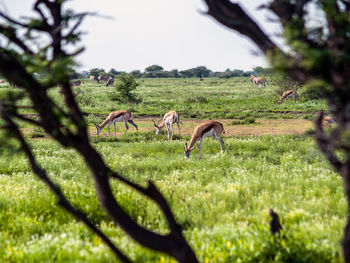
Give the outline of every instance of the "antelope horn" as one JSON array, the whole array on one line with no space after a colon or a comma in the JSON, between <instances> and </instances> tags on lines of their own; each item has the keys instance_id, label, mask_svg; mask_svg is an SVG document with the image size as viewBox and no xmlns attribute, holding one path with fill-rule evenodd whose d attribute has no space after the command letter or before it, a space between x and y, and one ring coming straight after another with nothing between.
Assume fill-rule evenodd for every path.
<instances>
[{"instance_id":1,"label":"antelope horn","mask_svg":"<svg viewBox=\"0 0 350 263\"><path fill-rule=\"evenodd\" d=\"M152 120L154 124L154 126L158 128L158 126L154 120Z\"/></svg>"}]
</instances>

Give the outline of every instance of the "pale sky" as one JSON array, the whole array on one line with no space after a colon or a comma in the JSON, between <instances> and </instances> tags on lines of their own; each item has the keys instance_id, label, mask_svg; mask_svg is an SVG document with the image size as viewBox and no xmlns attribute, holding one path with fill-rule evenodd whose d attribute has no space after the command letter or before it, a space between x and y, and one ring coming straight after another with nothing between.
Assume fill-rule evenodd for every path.
<instances>
[{"instance_id":1,"label":"pale sky","mask_svg":"<svg viewBox=\"0 0 350 263\"><path fill-rule=\"evenodd\" d=\"M113 19L106 19L98 17L88 17L83 23L82 28L86 33L81 44L86 48L85 52L77 58L81 65L80 70L88 70L92 68L104 68L107 72L112 68L121 71L144 70L147 66L158 64L166 70L178 69L183 70L198 66L205 66L214 71L223 71L227 68L249 70L256 66L267 66L263 56L255 54L258 50L251 41L235 32L219 24L210 17L200 12L206 10L203 0L97 0L72 0L65 5L71 7L77 12L86 11L96 12L102 15L113 17ZM270 34L275 34L278 30L278 25L267 22L267 12L255 10L259 5L266 2L262 0L246 0L241 4L249 13L254 15L261 27ZM20 15L29 16L33 0L0 0L0 8L7 11L11 16L16 17Z\"/></svg>"}]
</instances>

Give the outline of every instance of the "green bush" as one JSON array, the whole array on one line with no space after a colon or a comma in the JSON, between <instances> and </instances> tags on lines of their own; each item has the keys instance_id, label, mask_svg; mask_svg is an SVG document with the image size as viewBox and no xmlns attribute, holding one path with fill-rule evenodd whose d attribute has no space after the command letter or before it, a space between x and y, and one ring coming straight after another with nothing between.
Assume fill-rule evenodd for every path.
<instances>
[{"instance_id":1,"label":"green bush","mask_svg":"<svg viewBox=\"0 0 350 263\"><path fill-rule=\"evenodd\" d=\"M139 103L142 101L141 98L134 93L133 92L139 84L135 80L133 76L129 74L118 75L118 81L115 86L115 94L113 98L116 101L120 102Z\"/></svg>"},{"instance_id":2,"label":"green bush","mask_svg":"<svg viewBox=\"0 0 350 263\"><path fill-rule=\"evenodd\" d=\"M324 98L324 94L327 89L327 85L322 81L318 80L319 81L313 81L309 82L300 90L299 94L303 101L316 100Z\"/></svg>"},{"instance_id":3,"label":"green bush","mask_svg":"<svg viewBox=\"0 0 350 263\"><path fill-rule=\"evenodd\" d=\"M278 87L275 92L278 96L282 96L283 93L288 90L298 90L305 84L302 82L298 82L293 80L289 77L285 76L276 76L271 82Z\"/></svg>"}]
</instances>

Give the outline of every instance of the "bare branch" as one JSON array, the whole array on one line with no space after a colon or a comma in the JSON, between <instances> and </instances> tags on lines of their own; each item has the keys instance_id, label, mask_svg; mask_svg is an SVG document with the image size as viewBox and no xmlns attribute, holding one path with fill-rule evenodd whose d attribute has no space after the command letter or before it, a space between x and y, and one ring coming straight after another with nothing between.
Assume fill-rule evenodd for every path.
<instances>
[{"instance_id":1,"label":"bare branch","mask_svg":"<svg viewBox=\"0 0 350 263\"><path fill-rule=\"evenodd\" d=\"M84 50L85 52L85 48L82 47L78 49L72 53L68 53L65 55L70 56L76 56L83 52Z\"/></svg>"},{"instance_id":2,"label":"bare branch","mask_svg":"<svg viewBox=\"0 0 350 263\"><path fill-rule=\"evenodd\" d=\"M275 44L263 31L245 12L240 6L240 4L232 3L228 0L205 0L209 8L207 14L211 16L224 25L239 32L240 33L250 38L265 54L269 51L274 52L278 49L281 54L282 52Z\"/></svg>"},{"instance_id":3,"label":"bare branch","mask_svg":"<svg viewBox=\"0 0 350 263\"><path fill-rule=\"evenodd\" d=\"M41 1L37 1L34 5L33 9L41 16L43 24L44 23L47 27L51 27L50 26L47 21L48 21L48 19L44 14L39 5L40 5Z\"/></svg>"},{"instance_id":4,"label":"bare branch","mask_svg":"<svg viewBox=\"0 0 350 263\"><path fill-rule=\"evenodd\" d=\"M341 0L341 1L345 6L346 11L349 13L350 11L350 1L346 0Z\"/></svg>"},{"instance_id":5,"label":"bare branch","mask_svg":"<svg viewBox=\"0 0 350 263\"><path fill-rule=\"evenodd\" d=\"M23 51L32 55L34 55L34 52L27 46L25 44L22 40L17 37L15 29L1 25L0 26L0 33L8 38L9 41L15 44L23 50Z\"/></svg>"},{"instance_id":6,"label":"bare branch","mask_svg":"<svg viewBox=\"0 0 350 263\"><path fill-rule=\"evenodd\" d=\"M42 126L42 123L38 121L31 119L19 114L16 112L11 111L11 113L9 110L9 114L16 118L29 123L40 127Z\"/></svg>"},{"instance_id":7,"label":"bare branch","mask_svg":"<svg viewBox=\"0 0 350 263\"><path fill-rule=\"evenodd\" d=\"M85 13L81 13L74 15L75 19L79 19L78 20L75 24L66 35L66 36L62 37L65 39L71 35L81 24L86 16L90 15L92 16L96 15L96 13L84 12Z\"/></svg>"},{"instance_id":8,"label":"bare branch","mask_svg":"<svg viewBox=\"0 0 350 263\"><path fill-rule=\"evenodd\" d=\"M4 18L7 21L13 24L26 28L28 28L28 25L20 22L14 19L13 19L2 12L0 10L0 17Z\"/></svg>"},{"instance_id":9,"label":"bare branch","mask_svg":"<svg viewBox=\"0 0 350 263\"><path fill-rule=\"evenodd\" d=\"M77 149L84 157L86 162L90 167L93 172L97 192L100 202L108 213L121 228L136 241L142 245L155 250L164 252L174 257L181 262L198 262L193 251L186 241L182 234L180 226L176 223L173 215L171 215L171 211L164 198L151 181L146 189L129 181L123 177L115 173L105 166L101 157L90 145L83 143L81 147ZM137 224L127 215L116 201L109 183L109 178L115 178L149 197L157 202L167 219L171 232L167 235L164 236L147 230L141 227Z\"/></svg>"},{"instance_id":10,"label":"bare branch","mask_svg":"<svg viewBox=\"0 0 350 263\"><path fill-rule=\"evenodd\" d=\"M65 197L58 185L55 185L47 175L45 170L44 170L38 165L32 152L29 145L28 145L18 127L9 116L10 112L8 112L5 106L0 102L0 109L1 115L3 119L7 124L7 129L12 132L21 145L22 150L24 151L31 165L33 171L37 176L41 180L46 184L57 198L58 204L71 214L78 220L83 222L87 227L101 238L107 245L122 261L127 263L131 262L113 243L97 226L90 222L86 215L82 212L77 209L75 209Z\"/></svg>"},{"instance_id":11,"label":"bare branch","mask_svg":"<svg viewBox=\"0 0 350 263\"><path fill-rule=\"evenodd\" d=\"M289 1L273 0L275 1L273 1L267 5L267 8L274 12L280 19L280 21L285 27L293 18L293 16L297 15L298 19L302 20L305 14L304 8L306 4L310 2L312 0L298 0L293 3Z\"/></svg>"},{"instance_id":12,"label":"bare branch","mask_svg":"<svg viewBox=\"0 0 350 263\"><path fill-rule=\"evenodd\" d=\"M180 235L182 236L181 232L182 230L180 225L178 225L172 213L170 208L162 194L161 194L152 181L148 181L148 187L144 188L132 182L127 180L119 175L115 173L111 173L110 176L111 177L119 180L143 194L151 199L158 204L166 218L171 231L174 235Z\"/></svg>"}]
</instances>

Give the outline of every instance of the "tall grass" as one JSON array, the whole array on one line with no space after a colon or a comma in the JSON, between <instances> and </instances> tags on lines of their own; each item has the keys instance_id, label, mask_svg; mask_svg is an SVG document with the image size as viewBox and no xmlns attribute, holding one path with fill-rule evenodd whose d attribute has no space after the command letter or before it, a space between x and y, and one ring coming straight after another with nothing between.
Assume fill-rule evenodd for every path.
<instances>
[{"instance_id":1,"label":"tall grass","mask_svg":"<svg viewBox=\"0 0 350 263\"><path fill-rule=\"evenodd\" d=\"M148 180L153 180L167 199L178 221L183 227L185 236L202 262L341 262L340 241L347 211L343 191L341 178L333 172L318 150L312 138L305 136L286 136L236 137L225 138L226 152L221 154L218 142L207 138L203 144L203 159L198 161L198 149L194 150L189 160L185 162L183 154L184 140L166 141L165 136L154 137L149 133L130 133L117 139L98 137L92 137L93 146L101 152L106 163L116 171L133 181L146 185ZM24 156L4 152L0 161L0 262L114 262L114 257L98 238L56 205L56 200L43 184L33 176ZM167 256L142 248L126 236L109 218L100 207L96 197L92 179L81 158L73 151L62 148L52 140L31 140L35 155L54 181L62 187L69 200L77 207L88 213L90 219L97 224L136 262L174 262ZM114 196L131 217L144 227L164 234L168 232L166 223L158 208L152 202L117 182L113 182ZM268 231L268 207L276 210L281 216L285 238L273 238Z\"/></svg>"}]
</instances>

